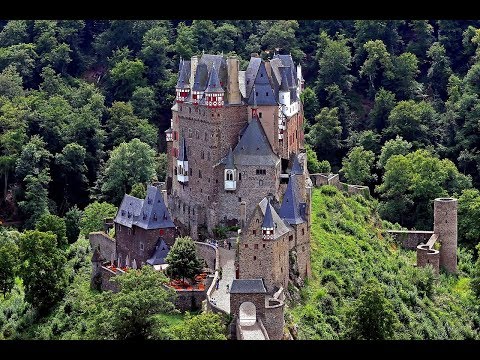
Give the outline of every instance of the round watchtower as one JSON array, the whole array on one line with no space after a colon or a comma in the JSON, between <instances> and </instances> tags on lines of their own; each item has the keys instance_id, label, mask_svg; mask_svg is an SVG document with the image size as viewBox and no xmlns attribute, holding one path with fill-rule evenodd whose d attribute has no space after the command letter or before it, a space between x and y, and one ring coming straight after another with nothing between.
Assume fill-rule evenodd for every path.
<instances>
[{"instance_id":1,"label":"round watchtower","mask_svg":"<svg viewBox=\"0 0 480 360\"><path fill-rule=\"evenodd\" d=\"M457 199L453 198L436 198L434 202L434 233L438 235L438 239L441 245L440 250L440 267L444 267L449 273L457 273L457 253L456 255L457 247Z\"/></svg>"}]
</instances>

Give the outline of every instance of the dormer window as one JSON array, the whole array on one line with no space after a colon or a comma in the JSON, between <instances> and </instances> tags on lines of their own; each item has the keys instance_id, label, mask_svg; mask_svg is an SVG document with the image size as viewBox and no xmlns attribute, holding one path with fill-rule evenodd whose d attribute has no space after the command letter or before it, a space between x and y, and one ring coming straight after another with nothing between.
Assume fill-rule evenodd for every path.
<instances>
[{"instance_id":1,"label":"dormer window","mask_svg":"<svg viewBox=\"0 0 480 360\"><path fill-rule=\"evenodd\" d=\"M150 204L152 203L152 199L149 197L148 196L147 203Z\"/></svg>"},{"instance_id":2,"label":"dormer window","mask_svg":"<svg viewBox=\"0 0 480 360\"><path fill-rule=\"evenodd\" d=\"M128 212L127 215L128 218L131 218L132 215L131 212Z\"/></svg>"},{"instance_id":3,"label":"dormer window","mask_svg":"<svg viewBox=\"0 0 480 360\"><path fill-rule=\"evenodd\" d=\"M167 220L167 216L165 211L163 214L163 219L166 220Z\"/></svg>"},{"instance_id":4,"label":"dormer window","mask_svg":"<svg viewBox=\"0 0 480 360\"><path fill-rule=\"evenodd\" d=\"M121 210L121 216L125 216L125 212L126 214L125 210Z\"/></svg>"},{"instance_id":5,"label":"dormer window","mask_svg":"<svg viewBox=\"0 0 480 360\"><path fill-rule=\"evenodd\" d=\"M147 215L144 211L143 213L143 220L146 220L147 219Z\"/></svg>"},{"instance_id":6,"label":"dormer window","mask_svg":"<svg viewBox=\"0 0 480 360\"><path fill-rule=\"evenodd\" d=\"M153 220L156 221L157 221L157 216L155 212L153 214Z\"/></svg>"}]
</instances>

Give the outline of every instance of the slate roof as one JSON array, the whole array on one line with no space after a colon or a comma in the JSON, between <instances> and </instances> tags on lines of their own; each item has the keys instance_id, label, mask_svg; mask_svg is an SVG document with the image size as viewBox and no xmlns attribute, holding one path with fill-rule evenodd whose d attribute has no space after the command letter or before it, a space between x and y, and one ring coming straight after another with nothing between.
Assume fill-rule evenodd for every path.
<instances>
[{"instance_id":1,"label":"slate roof","mask_svg":"<svg viewBox=\"0 0 480 360\"><path fill-rule=\"evenodd\" d=\"M289 90L289 85L287 77L287 69L284 67L280 67L279 70L281 74L281 78L280 91L288 92Z\"/></svg>"},{"instance_id":2,"label":"slate roof","mask_svg":"<svg viewBox=\"0 0 480 360\"><path fill-rule=\"evenodd\" d=\"M262 228L264 228L269 229L274 228L274 223L272 215L272 207L269 201L268 201L265 212L264 218L262 224Z\"/></svg>"},{"instance_id":3,"label":"slate roof","mask_svg":"<svg viewBox=\"0 0 480 360\"><path fill-rule=\"evenodd\" d=\"M301 215L300 204L297 193L298 187L296 177L291 175L283 198L279 213L280 217L286 221L290 224L299 224L305 222Z\"/></svg>"},{"instance_id":4,"label":"slate roof","mask_svg":"<svg viewBox=\"0 0 480 360\"><path fill-rule=\"evenodd\" d=\"M197 66L195 73L194 79L194 83L192 89L192 91L199 91L203 92L205 89L207 85L208 77L208 69L206 64L204 63L199 63Z\"/></svg>"},{"instance_id":5,"label":"slate roof","mask_svg":"<svg viewBox=\"0 0 480 360\"><path fill-rule=\"evenodd\" d=\"M188 161L187 155L187 151L186 144L185 136L182 135L180 141L179 151L178 160L181 161Z\"/></svg>"},{"instance_id":6,"label":"slate roof","mask_svg":"<svg viewBox=\"0 0 480 360\"><path fill-rule=\"evenodd\" d=\"M286 67L289 67L289 74L287 74L287 77L289 81L289 86L296 86L297 84L296 76L295 71L296 68L292 58L290 54L286 55L275 54L273 57L275 59L277 58L281 60L282 64Z\"/></svg>"},{"instance_id":7,"label":"slate roof","mask_svg":"<svg viewBox=\"0 0 480 360\"><path fill-rule=\"evenodd\" d=\"M143 204L143 200L132 196L127 194L125 194L121 204L119 208L114 222L130 228L134 222L135 218L136 218L140 215Z\"/></svg>"},{"instance_id":8,"label":"slate roof","mask_svg":"<svg viewBox=\"0 0 480 360\"><path fill-rule=\"evenodd\" d=\"M259 65L256 75L254 79L254 87L252 84L252 90L248 99L248 104L253 105L255 101L257 105L277 105L277 102L274 90L270 81L270 78L266 70L265 63L262 61ZM254 94L257 97L254 100Z\"/></svg>"},{"instance_id":9,"label":"slate roof","mask_svg":"<svg viewBox=\"0 0 480 360\"><path fill-rule=\"evenodd\" d=\"M234 158L232 149L231 147L227 156L225 165L225 169L235 169L234 162Z\"/></svg>"},{"instance_id":10,"label":"slate roof","mask_svg":"<svg viewBox=\"0 0 480 360\"><path fill-rule=\"evenodd\" d=\"M272 71L273 76L272 77L274 81L276 84L280 84L281 80L280 66L281 67L283 67L283 65L282 61L278 58L274 58L270 60L270 64Z\"/></svg>"},{"instance_id":11,"label":"slate roof","mask_svg":"<svg viewBox=\"0 0 480 360\"><path fill-rule=\"evenodd\" d=\"M237 293L241 294L254 293L266 293L266 289L262 279L233 279L230 291L230 293Z\"/></svg>"},{"instance_id":12,"label":"slate roof","mask_svg":"<svg viewBox=\"0 0 480 360\"><path fill-rule=\"evenodd\" d=\"M262 61L262 59L258 57L251 57L251 58L246 70L245 75L246 93L246 97L250 97L253 85L260 65Z\"/></svg>"},{"instance_id":13,"label":"slate roof","mask_svg":"<svg viewBox=\"0 0 480 360\"><path fill-rule=\"evenodd\" d=\"M280 217L275 210L271 204L270 205L270 210L273 222L274 232L274 239L276 239L282 236L292 230ZM269 200L266 196L258 205L265 218L267 210L267 205L269 204Z\"/></svg>"},{"instance_id":14,"label":"slate roof","mask_svg":"<svg viewBox=\"0 0 480 360\"><path fill-rule=\"evenodd\" d=\"M189 61L182 60L180 63L179 75L176 87L181 89L190 88L189 80L190 80L191 65Z\"/></svg>"},{"instance_id":15,"label":"slate roof","mask_svg":"<svg viewBox=\"0 0 480 360\"><path fill-rule=\"evenodd\" d=\"M295 153L293 157L293 162L290 174L295 175L301 175L303 174L303 170L299 162L298 157Z\"/></svg>"},{"instance_id":16,"label":"slate roof","mask_svg":"<svg viewBox=\"0 0 480 360\"><path fill-rule=\"evenodd\" d=\"M248 124L238 143L233 151L235 164L238 165L254 165L275 166L279 160L278 156L273 151L262 126L257 118L253 118Z\"/></svg>"},{"instance_id":17,"label":"slate roof","mask_svg":"<svg viewBox=\"0 0 480 360\"><path fill-rule=\"evenodd\" d=\"M220 85L220 83L216 69L214 64L210 72L208 83L205 92L213 92L215 93L220 92L224 92L223 88Z\"/></svg>"},{"instance_id":18,"label":"slate roof","mask_svg":"<svg viewBox=\"0 0 480 360\"><path fill-rule=\"evenodd\" d=\"M147 194L144 200L125 194L121 204L116 215L114 222L130 228L134 225L147 230L165 228L171 228L175 226L165 205L161 191L157 187L149 185L147 188Z\"/></svg>"},{"instance_id":19,"label":"slate roof","mask_svg":"<svg viewBox=\"0 0 480 360\"><path fill-rule=\"evenodd\" d=\"M157 243L155 250L152 256L152 257L147 260L147 263L153 266L154 265L160 265L165 264L165 258L168 254L170 250L168 246L165 242L163 238L160 238Z\"/></svg>"},{"instance_id":20,"label":"slate roof","mask_svg":"<svg viewBox=\"0 0 480 360\"><path fill-rule=\"evenodd\" d=\"M139 217L134 224L144 229L154 229L175 227L168 210L164 202L161 191L157 187L149 185L147 188L147 193L146 198L143 202L143 206Z\"/></svg>"}]
</instances>

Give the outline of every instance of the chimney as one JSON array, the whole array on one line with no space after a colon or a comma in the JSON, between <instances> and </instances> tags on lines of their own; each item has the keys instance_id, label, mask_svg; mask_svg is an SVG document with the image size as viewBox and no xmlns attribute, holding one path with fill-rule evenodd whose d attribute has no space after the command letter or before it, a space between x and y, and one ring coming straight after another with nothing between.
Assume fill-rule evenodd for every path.
<instances>
[{"instance_id":1,"label":"chimney","mask_svg":"<svg viewBox=\"0 0 480 360\"><path fill-rule=\"evenodd\" d=\"M235 56L231 56L227 58L228 76L227 99L229 104L241 104L241 96L239 86L239 59Z\"/></svg>"},{"instance_id":2,"label":"chimney","mask_svg":"<svg viewBox=\"0 0 480 360\"><path fill-rule=\"evenodd\" d=\"M191 61L191 70L189 84L190 82L190 89L194 88L193 87L195 74L199 59L198 60L198 56L194 55L196 56L192 56Z\"/></svg>"},{"instance_id":3,"label":"chimney","mask_svg":"<svg viewBox=\"0 0 480 360\"><path fill-rule=\"evenodd\" d=\"M165 205L167 206L168 203L167 190L161 190L162 195Z\"/></svg>"}]
</instances>

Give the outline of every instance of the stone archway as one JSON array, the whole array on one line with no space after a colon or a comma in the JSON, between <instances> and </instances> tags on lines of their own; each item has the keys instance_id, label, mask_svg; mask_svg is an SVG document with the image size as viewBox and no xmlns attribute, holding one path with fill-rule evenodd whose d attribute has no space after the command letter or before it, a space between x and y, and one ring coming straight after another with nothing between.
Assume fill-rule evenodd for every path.
<instances>
[{"instance_id":1,"label":"stone archway","mask_svg":"<svg viewBox=\"0 0 480 360\"><path fill-rule=\"evenodd\" d=\"M251 302L245 302L240 305L239 310L239 314L240 326L251 326L255 324L256 322L256 309L255 305Z\"/></svg>"}]
</instances>

